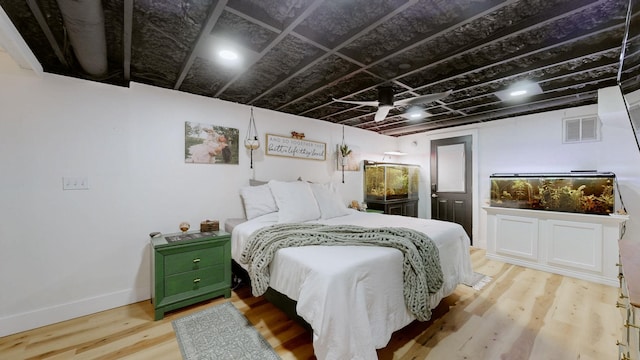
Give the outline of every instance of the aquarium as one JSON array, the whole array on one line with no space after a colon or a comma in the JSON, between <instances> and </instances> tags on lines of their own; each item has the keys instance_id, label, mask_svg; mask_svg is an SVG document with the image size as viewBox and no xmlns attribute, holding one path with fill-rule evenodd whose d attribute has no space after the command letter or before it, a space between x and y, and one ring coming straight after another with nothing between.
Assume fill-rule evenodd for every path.
<instances>
[{"instance_id":1,"label":"aquarium","mask_svg":"<svg viewBox=\"0 0 640 360\"><path fill-rule=\"evenodd\" d=\"M615 174L607 172L572 172L570 173L526 174L494 174L490 176L491 182L491 206L552 211L605 215L613 213L615 204L614 191Z\"/></svg>"},{"instance_id":2,"label":"aquarium","mask_svg":"<svg viewBox=\"0 0 640 360\"><path fill-rule=\"evenodd\" d=\"M364 179L365 201L386 201L398 199L418 199L419 185L419 177L420 167L417 165L364 161Z\"/></svg>"}]
</instances>

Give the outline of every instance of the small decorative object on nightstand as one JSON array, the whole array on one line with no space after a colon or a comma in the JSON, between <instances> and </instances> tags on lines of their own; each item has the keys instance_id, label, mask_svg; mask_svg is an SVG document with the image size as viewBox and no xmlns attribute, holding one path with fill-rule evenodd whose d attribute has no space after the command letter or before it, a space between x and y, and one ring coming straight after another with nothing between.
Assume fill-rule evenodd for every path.
<instances>
[{"instance_id":1,"label":"small decorative object on nightstand","mask_svg":"<svg viewBox=\"0 0 640 360\"><path fill-rule=\"evenodd\" d=\"M210 220L206 220L201 222L200 225L200 232L207 232L218 231L219 229L219 221L217 220Z\"/></svg>"},{"instance_id":2,"label":"small decorative object on nightstand","mask_svg":"<svg viewBox=\"0 0 640 360\"><path fill-rule=\"evenodd\" d=\"M166 312L222 295L228 299L231 295L231 257L230 234L220 231L203 233L195 232L170 234L152 237L151 242L152 262L152 276L151 289L155 315L155 320L162 319Z\"/></svg>"}]
</instances>

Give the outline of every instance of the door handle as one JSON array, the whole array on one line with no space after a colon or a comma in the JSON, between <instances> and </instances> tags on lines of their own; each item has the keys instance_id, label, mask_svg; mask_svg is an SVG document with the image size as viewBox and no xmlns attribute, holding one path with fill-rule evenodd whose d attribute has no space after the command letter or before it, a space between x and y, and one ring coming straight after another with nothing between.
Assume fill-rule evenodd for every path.
<instances>
[{"instance_id":1,"label":"door handle","mask_svg":"<svg viewBox=\"0 0 640 360\"><path fill-rule=\"evenodd\" d=\"M438 195L434 193L430 196L433 198L438 198Z\"/></svg>"}]
</instances>

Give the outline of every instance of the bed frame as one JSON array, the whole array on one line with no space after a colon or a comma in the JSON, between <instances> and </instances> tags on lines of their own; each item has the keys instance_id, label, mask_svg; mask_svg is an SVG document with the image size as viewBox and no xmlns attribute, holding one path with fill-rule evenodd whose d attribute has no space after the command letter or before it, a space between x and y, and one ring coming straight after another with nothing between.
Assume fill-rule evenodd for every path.
<instances>
[{"instance_id":1,"label":"bed frame","mask_svg":"<svg viewBox=\"0 0 640 360\"><path fill-rule=\"evenodd\" d=\"M313 333L312 327L301 317L297 314L296 309L297 302L291 299L287 296L269 287L264 295L265 299L277 307L287 315L287 316L295 321L309 332ZM232 272L235 278L240 279L240 286L251 286L251 281L247 271L243 268L234 260L232 260Z\"/></svg>"}]
</instances>

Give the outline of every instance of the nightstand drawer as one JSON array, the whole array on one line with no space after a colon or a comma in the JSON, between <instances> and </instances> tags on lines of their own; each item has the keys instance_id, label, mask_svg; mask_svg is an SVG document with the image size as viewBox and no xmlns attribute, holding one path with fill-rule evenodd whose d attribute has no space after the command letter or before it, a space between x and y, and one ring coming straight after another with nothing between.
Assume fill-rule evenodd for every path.
<instances>
[{"instance_id":1,"label":"nightstand drawer","mask_svg":"<svg viewBox=\"0 0 640 360\"><path fill-rule=\"evenodd\" d=\"M179 253L170 254L165 257L165 275L170 275L182 273L188 271L198 270L218 264L222 264L224 257L224 250L222 246L203 248L195 250Z\"/></svg>"},{"instance_id":2,"label":"nightstand drawer","mask_svg":"<svg viewBox=\"0 0 640 360\"><path fill-rule=\"evenodd\" d=\"M197 291L203 288L220 283L224 283L224 276L223 265L204 268L199 270L186 272L170 276L167 277L165 281L165 296L169 296L192 291Z\"/></svg>"}]
</instances>

